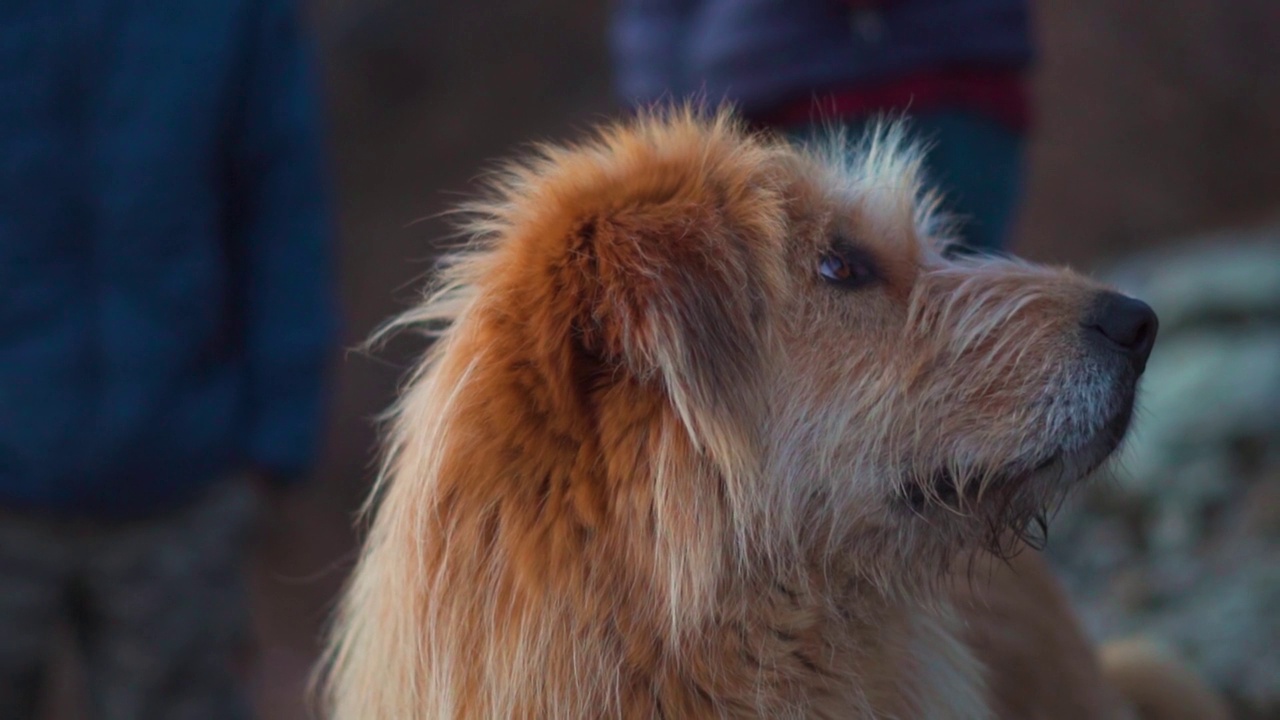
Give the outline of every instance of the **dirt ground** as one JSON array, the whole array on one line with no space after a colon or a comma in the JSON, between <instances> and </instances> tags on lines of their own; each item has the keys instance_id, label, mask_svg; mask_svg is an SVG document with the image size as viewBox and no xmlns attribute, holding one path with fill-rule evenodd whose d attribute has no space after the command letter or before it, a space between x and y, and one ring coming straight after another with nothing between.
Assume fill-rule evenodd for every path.
<instances>
[{"instance_id":1,"label":"dirt ground","mask_svg":"<svg viewBox=\"0 0 1280 720\"><path fill-rule=\"evenodd\" d=\"M1034 77L1038 119L1030 154L1030 178L1016 249L1035 259L1088 265L1137 247L1148 247L1203 228L1251 222L1280 210L1280 4L1270 0L1165 0L1044 0L1035 3L1042 54ZM333 150L339 196L348 347L357 345L377 324L412 301L437 243L449 230L435 215L464 196L484 164L532 140L566 137L612 111L605 35L607 3L567 0L430 3L419 0L313 0L311 9L326 68ZM338 361L333 415L322 469L311 488L290 499L270 523L253 571L263 652L258 684L261 717L282 720L308 717L301 696L316 653L318 635L353 555L352 515L368 486L375 455L374 416L387 404L416 344L400 340L375 356L352 350ZM72 693L60 693L63 717L75 717Z\"/></svg>"}]
</instances>

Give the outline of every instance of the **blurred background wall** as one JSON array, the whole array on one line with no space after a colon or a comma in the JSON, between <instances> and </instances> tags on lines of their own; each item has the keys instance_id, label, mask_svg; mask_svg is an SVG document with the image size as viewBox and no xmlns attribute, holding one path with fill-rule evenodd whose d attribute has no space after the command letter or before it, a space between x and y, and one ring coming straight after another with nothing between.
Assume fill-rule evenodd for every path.
<instances>
[{"instance_id":1,"label":"blurred background wall","mask_svg":"<svg viewBox=\"0 0 1280 720\"><path fill-rule=\"evenodd\" d=\"M1137 248L1152 248L1198 231L1258 223L1280 211L1280 4L1274 0L1042 0L1035 2L1041 54L1034 85L1038 116L1031 156L1031 178L1015 249L1028 257L1089 267ZM412 303L440 239L450 230L436 215L465 196L485 163L515 151L526 141L567 137L613 111L604 27L609 6L600 0L497 0L449 3L420 0L313 0L309 9L326 63L332 145L339 191L348 346L357 345L377 324ZM268 529L256 573L260 630L266 642L260 693L263 718L305 718L301 697L321 628L353 555L352 519L371 479L374 457L374 416L387 406L417 344L407 339L373 355L352 350L341 363L327 456L315 486L292 500Z\"/></svg>"}]
</instances>

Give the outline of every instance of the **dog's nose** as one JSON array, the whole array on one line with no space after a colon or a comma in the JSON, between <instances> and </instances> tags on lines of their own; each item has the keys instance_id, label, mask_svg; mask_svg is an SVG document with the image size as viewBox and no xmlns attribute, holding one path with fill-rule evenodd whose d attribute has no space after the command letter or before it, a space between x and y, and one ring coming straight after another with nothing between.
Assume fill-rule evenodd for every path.
<instances>
[{"instance_id":1,"label":"dog's nose","mask_svg":"<svg viewBox=\"0 0 1280 720\"><path fill-rule=\"evenodd\" d=\"M1099 294L1095 300L1083 323L1087 331L1100 343L1125 353L1139 373L1143 371L1153 347L1158 328L1158 319L1152 308L1144 302L1122 294L1107 291Z\"/></svg>"}]
</instances>

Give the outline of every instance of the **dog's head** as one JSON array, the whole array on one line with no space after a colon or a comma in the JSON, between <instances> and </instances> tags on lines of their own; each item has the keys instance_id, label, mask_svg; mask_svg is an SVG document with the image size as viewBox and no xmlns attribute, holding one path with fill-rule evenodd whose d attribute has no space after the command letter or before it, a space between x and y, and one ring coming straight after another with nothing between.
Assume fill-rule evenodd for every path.
<instances>
[{"instance_id":1,"label":"dog's head","mask_svg":"<svg viewBox=\"0 0 1280 720\"><path fill-rule=\"evenodd\" d=\"M663 664L715 641L734 657L752 657L745 629L752 606L771 607L802 626L812 607L843 614L859 596L927 598L927 583L942 577L956 551L984 546L1000 550L1115 449L1129 422L1135 389L1157 328L1151 309L1070 273L999 259L947 259L944 232L920 183L920 158L892 127L853 147L837 141L812 152L746 133L728 119L677 112L621 125L574 149L546 149L498 176L494 197L473 207L475 242L456 257L439 293L404 320L445 329L405 391L395 417L377 515L334 639L332 692L338 717L491 716L575 716L632 690L652 702ZM620 684L628 672L648 679L632 687ZM715 661L706 682L720 682Z\"/></svg>"},{"instance_id":2,"label":"dog's head","mask_svg":"<svg viewBox=\"0 0 1280 720\"><path fill-rule=\"evenodd\" d=\"M1061 495L1114 451L1129 423L1136 385L1155 336L1156 318L1147 306L1073 274L1006 259L949 259L945 253L946 231L921 183L920 157L893 125L853 146L838 140L810 151L745 133L730 120L677 113L608 130L598 141L575 149L552 149L501 176L497 201L480 206L480 249L463 257L452 293L464 309L444 344L455 387L483 362L497 363L503 374L458 401L474 398L472 437L484 462L518 458L545 470L530 471L528 508L542 508L557 493L554 466L573 466L566 497L590 533L625 516L662 538L677 524L735 545L739 556L793 551L849 558L859 571L880 577L980 543L998 549L1047 512ZM402 421L402 433L416 432L412 419Z\"/></svg>"},{"instance_id":3,"label":"dog's head","mask_svg":"<svg viewBox=\"0 0 1280 720\"><path fill-rule=\"evenodd\" d=\"M825 506L837 513L819 521L847 548L864 544L881 570L944 569L955 552L981 545L999 554L1044 537L1047 519L1067 491L1112 455L1129 427L1138 381L1156 338L1157 318L1146 304L1103 287L1075 273L1004 258L950 257L945 220L932 210L937 201L921 184L918 150L902 143L902 127L888 127L853 148L837 141L803 155L794 185L788 190L787 227L782 241L787 289L777 302L776 326L784 359L771 383L769 478L786 478L785 487L800 523L813 522Z\"/></svg>"}]
</instances>

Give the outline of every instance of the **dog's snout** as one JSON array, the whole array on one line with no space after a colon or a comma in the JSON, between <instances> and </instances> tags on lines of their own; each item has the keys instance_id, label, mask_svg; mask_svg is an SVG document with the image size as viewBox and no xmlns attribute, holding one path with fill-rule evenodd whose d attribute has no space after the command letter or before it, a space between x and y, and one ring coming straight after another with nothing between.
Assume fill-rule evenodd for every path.
<instances>
[{"instance_id":1,"label":"dog's snout","mask_svg":"<svg viewBox=\"0 0 1280 720\"><path fill-rule=\"evenodd\" d=\"M1153 347L1158 328L1158 319L1152 308L1146 303L1131 297L1113 292L1102 292L1096 298L1083 323L1087 332L1099 343L1120 351L1126 354L1139 372L1143 371Z\"/></svg>"}]
</instances>

